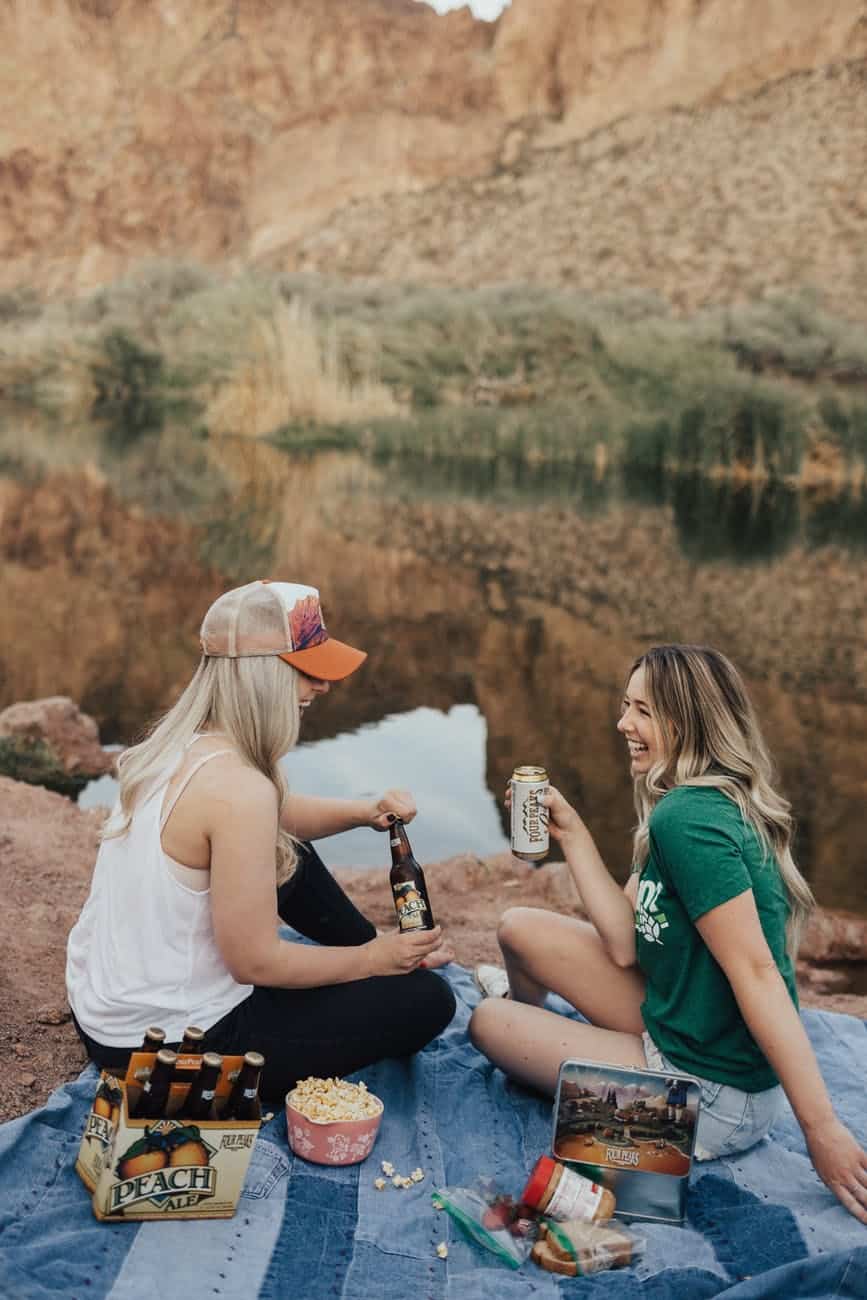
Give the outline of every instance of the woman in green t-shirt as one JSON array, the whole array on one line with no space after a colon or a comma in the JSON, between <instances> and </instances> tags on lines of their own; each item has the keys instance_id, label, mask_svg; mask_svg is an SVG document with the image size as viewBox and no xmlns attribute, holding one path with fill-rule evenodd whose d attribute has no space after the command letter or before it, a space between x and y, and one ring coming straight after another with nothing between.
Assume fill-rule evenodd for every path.
<instances>
[{"instance_id":1,"label":"woman in green t-shirt","mask_svg":"<svg viewBox=\"0 0 867 1300\"><path fill-rule=\"evenodd\" d=\"M850 1212L867 1224L867 1154L835 1114L798 1011L793 965L799 933L814 900L791 855L792 820L788 803L774 787L772 765L741 677L724 655L703 646L655 646L636 661L631 670L617 727L627 744L638 815L632 876L624 889L610 876L582 819L554 787L547 796L551 833L559 842L590 921L527 907L509 908L497 932L506 967L478 966L475 978L486 997L474 1011L469 1028L474 1044L509 1075L553 1093L562 1059L571 1058L691 1074L700 1079L702 1100L695 1150L698 1160L733 1154L752 1146L770 1130L785 1092L803 1131L811 1158L820 1177ZM549 990L569 1000L590 1022L578 1024L541 1006Z\"/></svg>"}]
</instances>

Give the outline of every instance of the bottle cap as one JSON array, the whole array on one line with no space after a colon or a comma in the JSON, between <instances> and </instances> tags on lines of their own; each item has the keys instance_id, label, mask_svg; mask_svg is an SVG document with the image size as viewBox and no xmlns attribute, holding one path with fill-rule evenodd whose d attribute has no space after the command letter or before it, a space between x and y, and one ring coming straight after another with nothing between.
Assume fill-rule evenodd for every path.
<instances>
[{"instance_id":1,"label":"bottle cap","mask_svg":"<svg viewBox=\"0 0 867 1300\"><path fill-rule=\"evenodd\" d=\"M532 1207L536 1207L548 1184L556 1166L556 1162L550 1156L542 1156L538 1160L533 1170L521 1196L521 1202Z\"/></svg>"}]
</instances>

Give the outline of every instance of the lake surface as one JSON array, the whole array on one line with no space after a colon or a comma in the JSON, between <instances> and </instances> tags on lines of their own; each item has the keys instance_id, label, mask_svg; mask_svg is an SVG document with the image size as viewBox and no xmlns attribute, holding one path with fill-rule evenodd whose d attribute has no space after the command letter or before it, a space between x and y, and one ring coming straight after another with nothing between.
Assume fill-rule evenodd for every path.
<instances>
[{"instance_id":1,"label":"lake surface","mask_svg":"<svg viewBox=\"0 0 867 1300\"><path fill-rule=\"evenodd\" d=\"M590 473L510 462L429 462L417 457L383 464L353 452L295 456L243 439L194 441L175 430L121 452L87 438L71 439L62 465L7 454L0 470L0 702L68 693L98 719L104 741L126 744L175 697L197 662L197 628L204 609L221 590L261 575L319 585L330 630L370 652L366 666L308 711L301 746L285 760L291 786L299 791L357 796L400 785L414 790L420 810L412 837L419 858L500 851L507 842L501 792L515 763L541 762L582 812L614 874L623 879L628 869L633 809L625 749L614 727L625 676L635 655L655 641L708 641L731 655L744 671L799 824L797 855L821 902L867 914L867 825L862 817L867 781L867 511L862 493L804 495L777 487ZM385 837L358 831L324 846L332 864L386 864ZM83 801L105 800L108 786L86 790Z\"/></svg>"}]
</instances>

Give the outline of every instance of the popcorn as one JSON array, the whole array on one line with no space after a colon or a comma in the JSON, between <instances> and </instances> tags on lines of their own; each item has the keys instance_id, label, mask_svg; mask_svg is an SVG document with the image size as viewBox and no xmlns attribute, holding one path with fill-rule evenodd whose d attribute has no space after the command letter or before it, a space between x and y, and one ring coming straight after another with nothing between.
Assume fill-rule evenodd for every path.
<instances>
[{"instance_id":1,"label":"popcorn","mask_svg":"<svg viewBox=\"0 0 867 1300\"><path fill-rule=\"evenodd\" d=\"M439 1257L444 1260L448 1257L448 1248L445 1241L441 1241L436 1247L436 1252Z\"/></svg>"},{"instance_id":2,"label":"popcorn","mask_svg":"<svg viewBox=\"0 0 867 1300\"><path fill-rule=\"evenodd\" d=\"M291 1105L312 1122L323 1123L358 1120L378 1115L383 1110L381 1101L369 1093L364 1082L354 1084L338 1078L323 1079L312 1076L297 1083L289 1098Z\"/></svg>"},{"instance_id":3,"label":"popcorn","mask_svg":"<svg viewBox=\"0 0 867 1300\"><path fill-rule=\"evenodd\" d=\"M392 1162L383 1159L381 1166L383 1172L390 1180L393 1187L405 1190L422 1181L426 1175L419 1166L407 1177L396 1171ZM385 1178L378 1178L374 1180L374 1185L380 1190L384 1189L387 1184Z\"/></svg>"}]
</instances>

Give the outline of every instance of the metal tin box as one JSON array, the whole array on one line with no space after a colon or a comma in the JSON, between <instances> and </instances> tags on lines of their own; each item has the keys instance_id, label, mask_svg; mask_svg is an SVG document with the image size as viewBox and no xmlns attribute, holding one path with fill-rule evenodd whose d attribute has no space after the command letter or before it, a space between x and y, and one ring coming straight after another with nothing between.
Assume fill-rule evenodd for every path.
<instances>
[{"instance_id":1,"label":"metal tin box","mask_svg":"<svg viewBox=\"0 0 867 1300\"><path fill-rule=\"evenodd\" d=\"M613 1191L616 1199L616 1218L683 1223L700 1101L700 1084L692 1076L571 1060L561 1064L553 1113L552 1151L555 1157Z\"/></svg>"}]
</instances>

